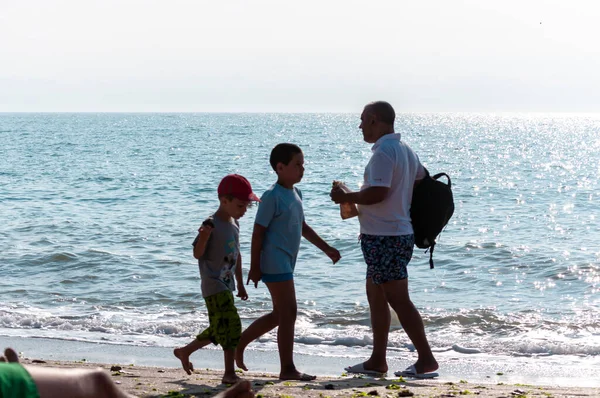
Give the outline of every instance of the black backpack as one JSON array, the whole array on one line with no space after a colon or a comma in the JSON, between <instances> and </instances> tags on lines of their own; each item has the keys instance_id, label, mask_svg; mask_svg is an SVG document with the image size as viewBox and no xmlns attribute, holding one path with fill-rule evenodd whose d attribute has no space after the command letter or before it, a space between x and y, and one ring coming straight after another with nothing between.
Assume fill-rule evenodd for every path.
<instances>
[{"instance_id":1,"label":"black backpack","mask_svg":"<svg viewBox=\"0 0 600 398\"><path fill-rule=\"evenodd\" d=\"M439 173L431 177L426 169L426 177L420 181L414 188L411 205L410 212L415 239L415 245L419 248L429 250L430 254L429 264L431 269L435 268L432 257L437 237L447 224L454 212L454 206L453 195L451 189L451 178L445 173ZM448 181L447 185L437 179L444 175Z\"/></svg>"}]
</instances>

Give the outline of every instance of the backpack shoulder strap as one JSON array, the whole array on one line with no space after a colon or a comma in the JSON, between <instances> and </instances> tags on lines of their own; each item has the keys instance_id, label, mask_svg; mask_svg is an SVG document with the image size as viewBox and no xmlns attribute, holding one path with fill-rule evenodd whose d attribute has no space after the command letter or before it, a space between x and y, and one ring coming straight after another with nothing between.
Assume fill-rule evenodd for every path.
<instances>
[{"instance_id":1,"label":"backpack shoulder strap","mask_svg":"<svg viewBox=\"0 0 600 398\"><path fill-rule=\"evenodd\" d=\"M430 256L429 262L430 268L430 269L434 269L433 256L433 252L436 244L434 240L434 243L428 248Z\"/></svg>"},{"instance_id":2,"label":"backpack shoulder strap","mask_svg":"<svg viewBox=\"0 0 600 398\"><path fill-rule=\"evenodd\" d=\"M445 173L439 173L431 177L435 180L437 180L443 176L445 176L447 178L448 182L448 187L451 188L451 180L449 176Z\"/></svg>"}]
</instances>

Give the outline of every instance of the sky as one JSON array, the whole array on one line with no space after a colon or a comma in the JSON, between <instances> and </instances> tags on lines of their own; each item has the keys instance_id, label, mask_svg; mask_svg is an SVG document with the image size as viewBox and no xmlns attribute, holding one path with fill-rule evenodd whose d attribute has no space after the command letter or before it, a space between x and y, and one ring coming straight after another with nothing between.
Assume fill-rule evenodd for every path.
<instances>
[{"instance_id":1,"label":"sky","mask_svg":"<svg viewBox=\"0 0 600 398\"><path fill-rule=\"evenodd\" d=\"M359 112L365 103L375 100L388 100L400 112L600 112L600 2L595 0L580 1L504 0L371 0L367 1L341 0L189 0L101 0L0 0L0 112Z\"/></svg>"}]
</instances>

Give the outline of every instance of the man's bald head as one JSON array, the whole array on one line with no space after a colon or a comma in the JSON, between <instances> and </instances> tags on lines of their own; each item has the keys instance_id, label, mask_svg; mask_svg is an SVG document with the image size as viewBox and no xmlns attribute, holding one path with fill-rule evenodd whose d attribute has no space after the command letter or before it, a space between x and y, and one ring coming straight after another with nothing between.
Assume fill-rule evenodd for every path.
<instances>
[{"instance_id":1,"label":"man's bald head","mask_svg":"<svg viewBox=\"0 0 600 398\"><path fill-rule=\"evenodd\" d=\"M385 124L393 126L395 119L395 112L391 104L385 101L376 101L370 103L365 106L364 111L375 116L378 121Z\"/></svg>"}]
</instances>

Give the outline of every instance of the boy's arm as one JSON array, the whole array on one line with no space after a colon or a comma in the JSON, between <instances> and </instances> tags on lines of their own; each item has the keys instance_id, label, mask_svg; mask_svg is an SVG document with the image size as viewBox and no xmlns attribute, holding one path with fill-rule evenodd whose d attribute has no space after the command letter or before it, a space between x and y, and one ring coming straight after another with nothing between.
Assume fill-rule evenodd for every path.
<instances>
[{"instance_id":1,"label":"boy's arm","mask_svg":"<svg viewBox=\"0 0 600 398\"><path fill-rule=\"evenodd\" d=\"M204 222L200 228L198 236L194 243L193 254L196 259L198 259L204 255L206 249L207 243L210 237L213 227L210 223Z\"/></svg>"},{"instance_id":2,"label":"boy's arm","mask_svg":"<svg viewBox=\"0 0 600 398\"><path fill-rule=\"evenodd\" d=\"M251 259L250 270L248 276L247 285L251 279L252 280L256 288L261 278L260 263L260 259L264 238L265 233L267 228L259 224L255 223L254 225L251 243Z\"/></svg>"},{"instance_id":3,"label":"boy's arm","mask_svg":"<svg viewBox=\"0 0 600 398\"><path fill-rule=\"evenodd\" d=\"M322 251L329 257L331 258L334 264L341 258L339 251L328 244L303 220L302 231L302 236Z\"/></svg>"},{"instance_id":4,"label":"boy's arm","mask_svg":"<svg viewBox=\"0 0 600 398\"><path fill-rule=\"evenodd\" d=\"M302 236L319 249L324 252L331 247L310 227L305 221L303 221L302 230Z\"/></svg>"},{"instance_id":5,"label":"boy's arm","mask_svg":"<svg viewBox=\"0 0 600 398\"><path fill-rule=\"evenodd\" d=\"M242 264L242 259L241 254L238 254L235 273L236 283L239 285L243 285L243 281Z\"/></svg>"},{"instance_id":6,"label":"boy's arm","mask_svg":"<svg viewBox=\"0 0 600 398\"><path fill-rule=\"evenodd\" d=\"M247 300L248 296L243 283L242 260L241 254L238 254L237 262L236 266L235 275L237 286L238 292L237 296L241 298L243 300Z\"/></svg>"}]
</instances>

